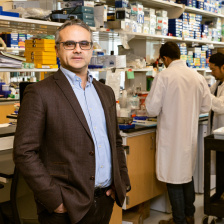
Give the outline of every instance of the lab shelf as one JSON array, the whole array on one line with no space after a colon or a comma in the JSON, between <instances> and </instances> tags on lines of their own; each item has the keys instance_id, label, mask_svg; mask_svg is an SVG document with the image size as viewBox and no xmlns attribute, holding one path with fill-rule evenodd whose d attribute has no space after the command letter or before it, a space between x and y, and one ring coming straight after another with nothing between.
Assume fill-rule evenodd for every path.
<instances>
[{"instance_id":1,"label":"lab shelf","mask_svg":"<svg viewBox=\"0 0 224 224\"><path fill-rule=\"evenodd\" d=\"M187 6L185 6L185 12L187 12L199 14L203 16L204 17L217 17L224 18L224 15L223 14L215 13L214 13L207 11L195 8Z\"/></svg>"},{"instance_id":2,"label":"lab shelf","mask_svg":"<svg viewBox=\"0 0 224 224\"><path fill-rule=\"evenodd\" d=\"M0 14L0 31L3 32L16 32L23 33L36 34L41 33L54 35L58 27L60 27L63 23L54 22L50 21L36 20L34 19L18 18L6 16L1 16ZM91 27L91 28L94 32L96 29L95 27Z\"/></svg>"},{"instance_id":3,"label":"lab shelf","mask_svg":"<svg viewBox=\"0 0 224 224\"><path fill-rule=\"evenodd\" d=\"M5 47L0 47L0 51L6 51L4 50L9 51L21 51L21 52L25 51L25 48L13 48L9 47L3 48Z\"/></svg>"},{"instance_id":4,"label":"lab shelf","mask_svg":"<svg viewBox=\"0 0 224 224\"><path fill-rule=\"evenodd\" d=\"M0 68L0 72L55 72L59 69L46 69L44 68L40 69L34 68L36 69L21 69L5 68Z\"/></svg>"}]
</instances>

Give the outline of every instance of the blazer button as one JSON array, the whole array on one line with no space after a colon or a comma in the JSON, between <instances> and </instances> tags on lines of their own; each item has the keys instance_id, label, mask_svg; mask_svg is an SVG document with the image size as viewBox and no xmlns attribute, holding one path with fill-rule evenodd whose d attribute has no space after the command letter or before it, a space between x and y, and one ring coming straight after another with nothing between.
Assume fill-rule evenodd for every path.
<instances>
[{"instance_id":1,"label":"blazer button","mask_svg":"<svg viewBox=\"0 0 224 224\"><path fill-rule=\"evenodd\" d=\"M91 151L90 150L89 155L93 156L95 154L94 151Z\"/></svg>"},{"instance_id":2,"label":"blazer button","mask_svg":"<svg viewBox=\"0 0 224 224\"><path fill-rule=\"evenodd\" d=\"M90 180L95 180L95 178L96 177L92 176L91 175Z\"/></svg>"}]
</instances>

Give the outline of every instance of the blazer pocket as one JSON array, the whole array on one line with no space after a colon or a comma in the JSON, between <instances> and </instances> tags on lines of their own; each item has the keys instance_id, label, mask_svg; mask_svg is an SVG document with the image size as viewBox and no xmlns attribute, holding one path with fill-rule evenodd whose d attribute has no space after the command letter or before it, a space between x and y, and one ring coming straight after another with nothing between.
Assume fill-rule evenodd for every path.
<instances>
[{"instance_id":1,"label":"blazer pocket","mask_svg":"<svg viewBox=\"0 0 224 224\"><path fill-rule=\"evenodd\" d=\"M47 169L48 169L49 174L52 176L59 177L63 177L68 179L68 165L66 163L60 162L54 162L50 164Z\"/></svg>"}]
</instances>

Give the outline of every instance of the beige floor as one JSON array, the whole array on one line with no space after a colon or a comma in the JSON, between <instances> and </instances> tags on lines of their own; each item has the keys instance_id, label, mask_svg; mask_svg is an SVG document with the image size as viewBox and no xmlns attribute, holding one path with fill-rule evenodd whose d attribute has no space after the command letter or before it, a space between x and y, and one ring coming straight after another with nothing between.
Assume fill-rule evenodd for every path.
<instances>
[{"instance_id":1,"label":"beige floor","mask_svg":"<svg viewBox=\"0 0 224 224\"><path fill-rule=\"evenodd\" d=\"M205 215L204 216L203 199L203 194L196 194L196 199L195 204L196 208L195 219L195 224L200 224L202 223L202 219ZM158 223L161 219L165 219L165 220L170 218L171 216L171 214L168 214L152 210L150 210L150 217L145 220L144 219L144 224L158 224ZM220 224L224 224L224 218L223 220L219 222L218 221L215 223Z\"/></svg>"}]
</instances>

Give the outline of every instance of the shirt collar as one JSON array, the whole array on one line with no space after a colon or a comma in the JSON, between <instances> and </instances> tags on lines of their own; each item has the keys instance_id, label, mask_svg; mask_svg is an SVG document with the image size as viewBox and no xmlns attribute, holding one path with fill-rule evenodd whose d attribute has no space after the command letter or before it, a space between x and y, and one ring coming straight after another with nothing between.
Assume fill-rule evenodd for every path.
<instances>
[{"instance_id":1,"label":"shirt collar","mask_svg":"<svg viewBox=\"0 0 224 224\"><path fill-rule=\"evenodd\" d=\"M187 66L186 63L186 61L179 59L177 60L172 61L168 67L171 67L177 65L183 65Z\"/></svg>"},{"instance_id":2,"label":"shirt collar","mask_svg":"<svg viewBox=\"0 0 224 224\"><path fill-rule=\"evenodd\" d=\"M81 84L81 78L77 76L74 72L68 71L70 70L63 68L65 67L60 66L61 71L62 71L72 85L75 85L76 82L80 82ZM87 73L87 84L92 84L93 78L93 77L90 70L88 70Z\"/></svg>"}]
</instances>

